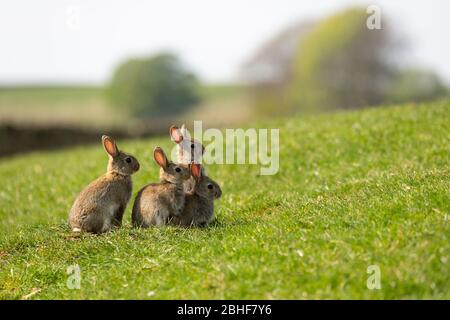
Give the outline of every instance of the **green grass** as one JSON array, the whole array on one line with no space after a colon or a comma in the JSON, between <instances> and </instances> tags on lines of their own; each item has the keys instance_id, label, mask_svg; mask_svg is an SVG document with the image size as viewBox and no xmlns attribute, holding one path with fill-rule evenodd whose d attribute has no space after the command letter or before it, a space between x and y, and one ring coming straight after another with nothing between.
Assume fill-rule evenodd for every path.
<instances>
[{"instance_id":1,"label":"green grass","mask_svg":"<svg viewBox=\"0 0 450 320\"><path fill-rule=\"evenodd\" d=\"M450 102L441 102L419 106L410 105L304 118L285 119L258 124L262 127L280 128L280 172L274 176L258 176L259 167L240 165L210 165L207 172L223 186L223 198L217 202L217 222L205 230L169 227L138 230L130 228L130 205L127 209L124 228L105 235L72 235L66 224L67 213L76 195L85 185L104 171L107 160L101 146L50 153L38 153L0 161L0 297L16 299L40 289L31 299L110 298L165 299L230 298L287 299L346 298L359 299L450 298L449 176ZM157 139L138 141L119 141L119 147L135 154L142 162L142 169L135 177L135 192L147 182L156 180L158 170L151 157L154 145L173 146L167 136ZM77 263L81 269L81 290L71 290L66 287L67 267ZM379 265L381 272L381 290L368 290L366 286L368 265Z\"/></svg>"}]
</instances>

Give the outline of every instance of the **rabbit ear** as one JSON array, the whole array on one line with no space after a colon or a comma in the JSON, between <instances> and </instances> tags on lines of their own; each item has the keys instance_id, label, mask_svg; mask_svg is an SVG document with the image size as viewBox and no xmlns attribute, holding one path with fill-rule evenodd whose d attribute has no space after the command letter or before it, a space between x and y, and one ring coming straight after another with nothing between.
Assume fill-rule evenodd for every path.
<instances>
[{"instance_id":1,"label":"rabbit ear","mask_svg":"<svg viewBox=\"0 0 450 320\"><path fill-rule=\"evenodd\" d=\"M192 163L190 166L190 170L193 177L197 180L199 180L201 176L202 172L202 169L200 164L198 164Z\"/></svg>"},{"instance_id":2,"label":"rabbit ear","mask_svg":"<svg viewBox=\"0 0 450 320\"><path fill-rule=\"evenodd\" d=\"M175 126L171 126L169 130L171 138L174 142L178 144L179 143L183 140L183 136L179 128Z\"/></svg>"},{"instance_id":3,"label":"rabbit ear","mask_svg":"<svg viewBox=\"0 0 450 320\"><path fill-rule=\"evenodd\" d=\"M158 165L164 169L167 169L168 165L168 161L166 156L162 148L158 147L156 147L154 151L154 158Z\"/></svg>"},{"instance_id":4,"label":"rabbit ear","mask_svg":"<svg viewBox=\"0 0 450 320\"><path fill-rule=\"evenodd\" d=\"M102 142L105 150L110 156L115 157L117 156L119 152L117 146L115 142L111 137L104 135L102 137Z\"/></svg>"}]
</instances>

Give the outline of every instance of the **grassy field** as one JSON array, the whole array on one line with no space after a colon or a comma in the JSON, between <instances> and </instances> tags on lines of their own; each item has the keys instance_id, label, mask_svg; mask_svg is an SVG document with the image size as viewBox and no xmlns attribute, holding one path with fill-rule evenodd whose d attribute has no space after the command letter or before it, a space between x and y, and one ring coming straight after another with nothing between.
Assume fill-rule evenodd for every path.
<instances>
[{"instance_id":1,"label":"grassy field","mask_svg":"<svg viewBox=\"0 0 450 320\"><path fill-rule=\"evenodd\" d=\"M407 298L450 298L449 166L450 102L442 102L420 106L410 105L304 118L291 118L256 124L261 127L280 128L280 172L274 176L258 176L259 167L242 165L208 166L208 173L222 185L223 197L217 203L217 221L205 230L169 227L138 230L130 228L130 206L126 209L125 228L102 236L72 235L66 224L67 213L78 192L90 181L105 171L106 157L100 145L52 153L37 153L0 161L1 188L0 193L0 298L61 299L127 298L148 299L248 298L275 299L359 298L376 299ZM147 182L157 180L157 168L152 159L152 150L156 144L168 149L172 144L166 136L158 139L135 141L119 141L119 147L135 154L142 164L142 169L135 177L135 192ZM369 290L366 286L368 265L378 265L381 271L381 290ZM67 267L76 264L81 268L81 289L67 289Z\"/></svg>"},{"instance_id":2,"label":"grassy field","mask_svg":"<svg viewBox=\"0 0 450 320\"><path fill-rule=\"evenodd\" d=\"M110 112L110 107L103 89L99 87L14 87L12 88L0 88L0 124L37 125L44 126L60 125L84 127L99 126L107 127L120 124L120 116Z\"/></svg>"},{"instance_id":3,"label":"grassy field","mask_svg":"<svg viewBox=\"0 0 450 320\"><path fill-rule=\"evenodd\" d=\"M121 112L111 106L104 88L100 87L76 87L72 86L50 87L22 87L0 88L0 124L13 124L23 126L64 126L86 128L106 128L127 129L136 127L136 123L125 111ZM201 101L199 105L190 110L188 114L182 114L172 117L180 120L202 119L211 126L217 126L245 121L251 117L247 95L243 87L232 85L202 85L199 90ZM161 121L157 118L153 124L156 125ZM147 123L152 124L151 118Z\"/></svg>"}]
</instances>

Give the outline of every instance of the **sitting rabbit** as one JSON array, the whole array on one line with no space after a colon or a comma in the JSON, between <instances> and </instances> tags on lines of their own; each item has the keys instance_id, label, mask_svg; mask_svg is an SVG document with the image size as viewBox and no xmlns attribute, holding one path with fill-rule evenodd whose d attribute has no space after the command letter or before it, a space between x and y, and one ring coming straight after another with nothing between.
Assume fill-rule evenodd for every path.
<instances>
[{"instance_id":1,"label":"sitting rabbit","mask_svg":"<svg viewBox=\"0 0 450 320\"><path fill-rule=\"evenodd\" d=\"M148 227L152 225L160 226L167 224L170 217L181 215L185 201L184 196L183 183L190 178L189 166L179 165L168 160L164 152L161 148L157 147L154 151L154 159L160 167L160 183L151 183L141 189L136 197L132 212L132 223L134 227Z\"/></svg>"},{"instance_id":2,"label":"sitting rabbit","mask_svg":"<svg viewBox=\"0 0 450 320\"><path fill-rule=\"evenodd\" d=\"M74 232L84 231L94 233L102 233L107 231L114 227L120 227L122 222L123 214L132 194L132 182L131 175L139 170L139 163L135 157L119 150L115 142L111 137L104 135L102 141L105 150L109 156L109 160L106 174L90 183L77 197L69 213L69 224Z\"/></svg>"},{"instance_id":3,"label":"sitting rabbit","mask_svg":"<svg viewBox=\"0 0 450 320\"><path fill-rule=\"evenodd\" d=\"M183 123L181 129L175 126L171 126L169 130L170 135L172 140L177 144L177 159L178 163L186 165L193 163L201 163L202 156L206 148L198 141L191 138ZM193 177L192 177L184 183L184 188L185 192L190 193L192 192L195 183ZM206 170L202 165L202 174L206 176Z\"/></svg>"},{"instance_id":4,"label":"sitting rabbit","mask_svg":"<svg viewBox=\"0 0 450 320\"><path fill-rule=\"evenodd\" d=\"M214 200L220 198L222 193L220 186L214 181L207 176L203 175L201 165L197 164L191 164L190 168L192 176L195 180L195 184L192 193L187 193L185 196L185 202L184 209L181 215L172 217L171 224L186 226L190 226L207 227L214 217Z\"/></svg>"}]
</instances>

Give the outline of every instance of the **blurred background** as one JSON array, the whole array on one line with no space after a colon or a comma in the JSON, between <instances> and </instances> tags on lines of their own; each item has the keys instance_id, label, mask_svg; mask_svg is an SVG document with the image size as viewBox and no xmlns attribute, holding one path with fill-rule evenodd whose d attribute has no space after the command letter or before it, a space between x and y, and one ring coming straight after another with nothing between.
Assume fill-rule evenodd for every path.
<instances>
[{"instance_id":1,"label":"blurred background","mask_svg":"<svg viewBox=\"0 0 450 320\"><path fill-rule=\"evenodd\" d=\"M100 133L108 133L120 138L131 138L166 133L170 124L190 124L193 119L204 121L204 127L231 127L244 126L265 118L282 117L404 103L416 103L448 97L450 78L450 20L446 16L450 10L450 2L442 0L420 1L398 1L319 0L311 2L293 0L161 1L71 1L51 0L31 1L3 0L0 5L0 157L36 150L67 147L76 144L97 142Z\"/></svg>"}]
</instances>

